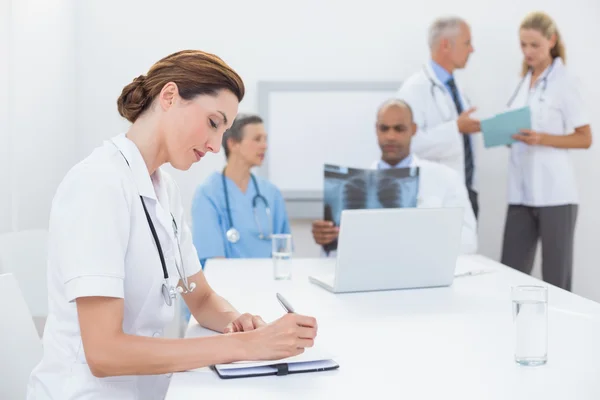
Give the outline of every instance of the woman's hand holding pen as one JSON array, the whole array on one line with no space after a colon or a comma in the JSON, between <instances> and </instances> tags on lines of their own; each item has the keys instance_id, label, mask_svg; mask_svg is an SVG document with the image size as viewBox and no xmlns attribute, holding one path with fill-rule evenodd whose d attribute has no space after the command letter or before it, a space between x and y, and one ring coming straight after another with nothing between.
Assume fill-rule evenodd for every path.
<instances>
[{"instance_id":1,"label":"woman's hand holding pen","mask_svg":"<svg viewBox=\"0 0 600 400\"><path fill-rule=\"evenodd\" d=\"M304 352L305 348L312 347L317 334L317 323L315 318L294 313L288 313L272 323L243 334L247 351L247 360L274 360L298 355Z\"/></svg>"},{"instance_id":2,"label":"woman's hand holding pen","mask_svg":"<svg viewBox=\"0 0 600 400\"><path fill-rule=\"evenodd\" d=\"M267 325L260 316L244 313L237 318L226 326L223 333L247 332L258 328Z\"/></svg>"}]
</instances>

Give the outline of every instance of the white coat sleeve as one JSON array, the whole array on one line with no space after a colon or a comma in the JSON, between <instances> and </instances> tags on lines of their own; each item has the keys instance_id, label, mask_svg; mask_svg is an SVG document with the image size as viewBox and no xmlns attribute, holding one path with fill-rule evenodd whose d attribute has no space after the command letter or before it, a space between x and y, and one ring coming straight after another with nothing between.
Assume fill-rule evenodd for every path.
<instances>
[{"instance_id":1,"label":"white coat sleeve","mask_svg":"<svg viewBox=\"0 0 600 400\"><path fill-rule=\"evenodd\" d=\"M80 297L98 296L120 298L124 298L125 258L128 244L131 218L129 204L119 176L105 167L81 164L69 172L61 184L54 199L51 212L49 233L51 246L48 251L53 251L55 263L48 268L58 268L64 287L67 301L73 301Z\"/></svg>"},{"instance_id":2,"label":"white coat sleeve","mask_svg":"<svg viewBox=\"0 0 600 400\"><path fill-rule=\"evenodd\" d=\"M424 96L428 96L426 101L433 101L431 97L430 93L424 93L422 88L405 85L400 88L397 94L397 98L403 100L409 104L412 110L414 121L417 126L417 131L411 142L411 151L419 157L423 159L438 162L442 162L448 159L454 159L462 154L461 149L458 145L460 142L456 139L459 134L457 121L453 120L440 123L434 126L428 120L427 109Z\"/></svg>"},{"instance_id":3,"label":"white coat sleeve","mask_svg":"<svg viewBox=\"0 0 600 400\"><path fill-rule=\"evenodd\" d=\"M461 240L461 254L473 254L477 252L478 245L477 228L477 222L470 202L465 184L461 180L458 174L453 171L447 182L447 190L443 204L444 207L460 207L464 208L463 222Z\"/></svg>"},{"instance_id":4,"label":"white coat sleeve","mask_svg":"<svg viewBox=\"0 0 600 400\"><path fill-rule=\"evenodd\" d=\"M581 86L578 80L571 76L568 76L565 83L563 86L562 101L562 112L566 119L565 123L566 133L572 133L577 128L590 124L590 119L581 91Z\"/></svg>"}]
</instances>

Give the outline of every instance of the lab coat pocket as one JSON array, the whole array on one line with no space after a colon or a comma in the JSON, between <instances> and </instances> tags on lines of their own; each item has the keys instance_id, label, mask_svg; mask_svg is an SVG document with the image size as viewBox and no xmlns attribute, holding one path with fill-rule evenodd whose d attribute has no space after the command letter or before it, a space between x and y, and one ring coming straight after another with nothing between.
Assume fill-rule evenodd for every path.
<instances>
[{"instance_id":1,"label":"lab coat pocket","mask_svg":"<svg viewBox=\"0 0 600 400\"><path fill-rule=\"evenodd\" d=\"M111 399L138 400L136 385L136 376L120 376L101 378L93 376L87 364L76 363L72 366L70 379L68 379L64 388L65 392L64 398L73 399L92 400Z\"/></svg>"},{"instance_id":2,"label":"lab coat pocket","mask_svg":"<svg viewBox=\"0 0 600 400\"><path fill-rule=\"evenodd\" d=\"M561 135L566 134L566 126L564 116L559 102L548 100L543 104L542 104L538 112L537 130L556 135Z\"/></svg>"},{"instance_id":3,"label":"lab coat pocket","mask_svg":"<svg viewBox=\"0 0 600 400\"><path fill-rule=\"evenodd\" d=\"M103 396L103 398L127 399L136 400L138 399L136 385L136 378L132 376L114 376L116 377L96 378L99 382Z\"/></svg>"}]
</instances>

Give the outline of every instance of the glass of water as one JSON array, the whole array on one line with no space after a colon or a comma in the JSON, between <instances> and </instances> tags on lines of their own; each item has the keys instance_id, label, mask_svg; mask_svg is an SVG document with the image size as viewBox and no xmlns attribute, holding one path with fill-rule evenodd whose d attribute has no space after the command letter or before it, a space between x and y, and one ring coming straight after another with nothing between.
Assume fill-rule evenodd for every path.
<instances>
[{"instance_id":1,"label":"glass of water","mask_svg":"<svg viewBox=\"0 0 600 400\"><path fill-rule=\"evenodd\" d=\"M291 279L292 273L292 234L272 234L272 255L274 271L274 278L278 280Z\"/></svg>"},{"instance_id":2,"label":"glass of water","mask_svg":"<svg viewBox=\"0 0 600 400\"><path fill-rule=\"evenodd\" d=\"M543 286L516 286L512 288L512 298L513 318L515 329L515 360L518 364L528 366L536 366L546 364L547 360L548 315L547 308L548 299L547 288Z\"/></svg>"}]
</instances>

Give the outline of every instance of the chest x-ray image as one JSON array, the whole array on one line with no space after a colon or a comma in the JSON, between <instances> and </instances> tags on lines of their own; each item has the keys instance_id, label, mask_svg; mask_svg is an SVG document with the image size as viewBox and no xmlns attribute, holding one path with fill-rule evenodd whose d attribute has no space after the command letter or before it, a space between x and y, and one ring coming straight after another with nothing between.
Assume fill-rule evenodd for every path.
<instances>
[{"instance_id":1,"label":"chest x-ray image","mask_svg":"<svg viewBox=\"0 0 600 400\"><path fill-rule=\"evenodd\" d=\"M324 169L324 220L333 221L336 226L340 226L341 212L345 209L367 209L416 207L417 203L419 180L419 167L398 168L382 170L368 170L325 164ZM335 250L337 246L337 241L325 247L327 251Z\"/></svg>"}]
</instances>

